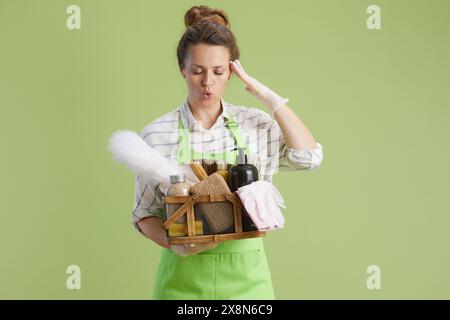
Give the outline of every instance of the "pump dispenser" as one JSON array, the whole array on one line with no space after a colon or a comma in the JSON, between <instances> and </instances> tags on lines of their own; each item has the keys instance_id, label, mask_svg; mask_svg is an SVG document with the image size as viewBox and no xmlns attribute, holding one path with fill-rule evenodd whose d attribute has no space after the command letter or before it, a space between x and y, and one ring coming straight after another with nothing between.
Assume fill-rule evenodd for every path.
<instances>
[{"instance_id":1,"label":"pump dispenser","mask_svg":"<svg viewBox=\"0 0 450 320\"><path fill-rule=\"evenodd\" d=\"M235 192L238 188L252 183L253 182L258 181L258 172L257 168L253 165L247 163L247 157L244 153L244 148L238 148L238 154L236 157L236 165L232 166L229 171L229 176L230 188L231 192ZM250 217L244 207L242 210L242 223L243 231L254 231L258 230Z\"/></svg>"},{"instance_id":2,"label":"pump dispenser","mask_svg":"<svg viewBox=\"0 0 450 320\"><path fill-rule=\"evenodd\" d=\"M231 192L235 192L238 188L251 183L258 180L258 172L257 168L253 165L247 163L247 157L244 153L244 148L238 148L238 154L236 157L236 165L232 166L229 171L229 176L230 188Z\"/></svg>"}]
</instances>

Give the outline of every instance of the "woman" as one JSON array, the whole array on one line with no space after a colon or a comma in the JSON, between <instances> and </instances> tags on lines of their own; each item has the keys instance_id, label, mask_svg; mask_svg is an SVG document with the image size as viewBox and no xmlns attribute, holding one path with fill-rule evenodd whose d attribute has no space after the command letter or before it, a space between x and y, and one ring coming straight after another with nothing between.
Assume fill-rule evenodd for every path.
<instances>
[{"instance_id":1,"label":"woman","mask_svg":"<svg viewBox=\"0 0 450 320\"><path fill-rule=\"evenodd\" d=\"M228 166L233 164L238 146L246 149L249 161L257 166L260 179L270 181L274 172L279 168L286 170L311 170L320 164L323 157L322 148L294 112L286 105L287 101L246 73L239 60L239 52L235 38L230 29L227 15L222 11L203 6L194 6L185 13L186 30L179 42L177 52L179 69L187 84L188 96L181 106L157 119L143 129L141 136L147 143L168 158L176 159L179 163L184 165L192 160L201 160L210 164L221 159L228 159ZM132 216L133 225L144 235L163 247L153 293L155 299L275 299L262 238L227 241L220 243L198 244L194 246L168 244L165 231L161 226L163 217L161 194L157 182L141 182L137 176L135 204ZM254 95L268 110L271 115L258 109L236 106L224 101L223 96L233 72L244 82L247 91ZM187 133L184 143L180 143L183 134Z\"/></svg>"}]
</instances>

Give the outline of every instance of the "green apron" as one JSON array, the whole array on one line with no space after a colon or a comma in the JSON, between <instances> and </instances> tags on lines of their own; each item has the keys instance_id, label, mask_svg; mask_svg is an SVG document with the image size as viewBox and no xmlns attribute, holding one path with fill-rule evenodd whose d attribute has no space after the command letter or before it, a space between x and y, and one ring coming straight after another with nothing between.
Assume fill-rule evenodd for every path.
<instances>
[{"instance_id":1,"label":"green apron","mask_svg":"<svg viewBox=\"0 0 450 320\"><path fill-rule=\"evenodd\" d=\"M225 241L214 248L191 256L182 257L163 247L157 271L153 293L153 299L169 299L188 300L205 299L209 300L216 299L232 299L236 300L253 299L275 299L271 278L263 243L263 238L258 238ZM179 122L179 140L178 163L184 164L194 160L204 159L213 160L224 160L231 165L236 163L237 150L215 153L197 152L191 148L189 131L185 129L180 115ZM244 148L247 155L249 151L248 146L244 142L235 119L230 114L227 125L232 134L238 147Z\"/></svg>"}]
</instances>

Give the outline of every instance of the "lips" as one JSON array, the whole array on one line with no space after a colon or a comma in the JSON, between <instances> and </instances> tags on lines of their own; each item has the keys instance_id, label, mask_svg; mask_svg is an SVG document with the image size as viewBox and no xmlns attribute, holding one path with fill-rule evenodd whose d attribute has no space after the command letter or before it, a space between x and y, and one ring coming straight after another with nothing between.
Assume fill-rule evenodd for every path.
<instances>
[{"instance_id":1,"label":"lips","mask_svg":"<svg viewBox=\"0 0 450 320\"><path fill-rule=\"evenodd\" d=\"M202 91L202 97L205 99L210 99L213 95L214 94L210 91Z\"/></svg>"}]
</instances>

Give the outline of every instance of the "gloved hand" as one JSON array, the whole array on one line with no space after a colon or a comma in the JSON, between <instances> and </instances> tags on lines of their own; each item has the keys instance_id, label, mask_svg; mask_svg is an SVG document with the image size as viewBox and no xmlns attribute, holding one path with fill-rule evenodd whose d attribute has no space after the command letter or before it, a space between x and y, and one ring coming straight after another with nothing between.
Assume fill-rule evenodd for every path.
<instances>
[{"instance_id":1,"label":"gloved hand","mask_svg":"<svg viewBox=\"0 0 450 320\"><path fill-rule=\"evenodd\" d=\"M245 89L254 95L256 99L257 99L270 110L272 117L273 117L278 108L286 104L289 100L289 98L284 98L280 96L273 91L269 88L247 74L241 65L239 60L230 61L230 68L246 85Z\"/></svg>"},{"instance_id":2,"label":"gloved hand","mask_svg":"<svg viewBox=\"0 0 450 320\"><path fill-rule=\"evenodd\" d=\"M208 242L210 243L194 244L183 244L171 245L170 248L171 251L180 256L184 257L195 254L214 248L219 244L222 242Z\"/></svg>"}]
</instances>

